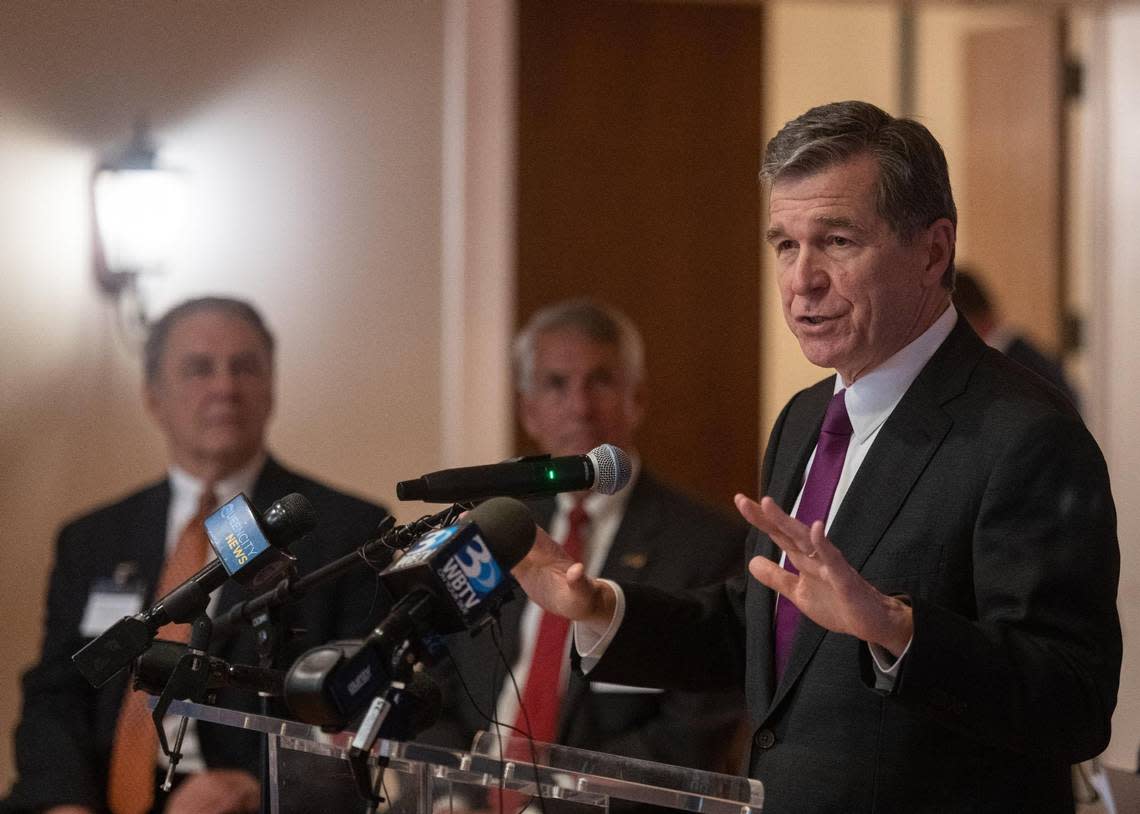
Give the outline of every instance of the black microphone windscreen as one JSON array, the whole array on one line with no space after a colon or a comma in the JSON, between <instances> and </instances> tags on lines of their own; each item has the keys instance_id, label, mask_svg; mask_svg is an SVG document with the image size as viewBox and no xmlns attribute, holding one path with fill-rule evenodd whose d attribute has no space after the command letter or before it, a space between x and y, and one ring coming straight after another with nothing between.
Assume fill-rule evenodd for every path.
<instances>
[{"instance_id":1,"label":"black microphone windscreen","mask_svg":"<svg viewBox=\"0 0 1140 814\"><path fill-rule=\"evenodd\" d=\"M155 639L147 650L140 655L135 662L134 687L153 695L160 694L181 659L187 652L186 644L169 640Z\"/></svg>"},{"instance_id":2,"label":"black microphone windscreen","mask_svg":"<svg viewBox=\"0 0 1140 814\"><path fill-rule=\"evenodd\" d=\"M504 571L508 571L524 558L534 544L535 523L528 509L520 501L505 497L497 497L487 500L476 507L467 515L479 528L495 560Z\"/></svg>"},{"instance_id":3,"label":"black microphone windscreen","mask_svg":"<svg viewBox=\"0 0 1140 814\"><path fill-rule=\"evenodd\" d=\"M317 524L316 512L309 500L299 493L291 493L274 502L263 515L264 524L273 537L275 544L279 545L283 543L287 545L315 528Z\"/></svg>"},{"instance_id":4,"label":"black microphone windscreen","mask_svg":"<svg viewBox=\"0 0 1140 814\"><path fill-rule=\"evenodd\" d=\"M426 673L418 671L412 674L411 680L407 684L406 691L411 702L409 713L409 727L411 731L410 737L414 737L422 731L431 727L439 720L443 707L443 696L439 685Z\"/></svg>"}]
</instances>

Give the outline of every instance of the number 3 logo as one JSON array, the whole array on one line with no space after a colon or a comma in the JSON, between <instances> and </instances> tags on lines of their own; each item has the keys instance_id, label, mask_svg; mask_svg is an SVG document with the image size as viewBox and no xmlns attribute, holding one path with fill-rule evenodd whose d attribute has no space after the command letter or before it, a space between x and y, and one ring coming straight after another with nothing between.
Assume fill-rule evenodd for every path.
<instances>
[{"instance_id":1,"label":"number 3 logo","mask_svg":"<svg viewBox=\"0 0 1140 814\"><path fill-rule=\"evenodd\" d=\"M489 550L479 538L474 538L456 557L462 571L469 581L473 581L489 589L494 587L499 581L498 569Z\"/></svg>"}]
</instances>

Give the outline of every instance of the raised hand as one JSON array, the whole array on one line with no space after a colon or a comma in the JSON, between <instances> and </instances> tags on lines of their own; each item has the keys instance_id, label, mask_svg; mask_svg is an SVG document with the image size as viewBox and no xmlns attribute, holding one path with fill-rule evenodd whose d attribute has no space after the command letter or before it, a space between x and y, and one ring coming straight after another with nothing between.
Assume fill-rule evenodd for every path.
<instances>
[{"instance_id":1,"label":"raised hand","mask_svg":"<svg viewBox=\"0 0 1140 814\"><path fill-rule=\"evenodd\" d=\"M765 557L754 557L749 564L749 571L758 581L791 600L802 613L827 630L847 634L881 646L896 656L902 653L913 636L913 617L910 607L900 600L881 593L858 573L824 534L824 523L818 520L810 527L788 515L768 496L758 503L739 493L735 498L736 507L747 521L766 534L783 550L800 573L795 574Z\"/></svg>"}]
</instances>

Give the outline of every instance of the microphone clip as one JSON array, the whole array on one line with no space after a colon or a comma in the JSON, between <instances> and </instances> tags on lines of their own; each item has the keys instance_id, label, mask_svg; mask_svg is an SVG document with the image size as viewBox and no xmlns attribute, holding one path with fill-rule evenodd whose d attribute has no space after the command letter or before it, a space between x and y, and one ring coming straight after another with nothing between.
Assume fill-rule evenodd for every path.
<instances>
[{"instance_id":1,"label":"microphone clip","mask_svg":"<svg viewBox=\"0 0 1140 814\"><path fill-rule=\"evenodd\" d=\"M182 756L181 749L189 718L183 716L180 721L173 747L169 746L163 722L170 705L174 700L203 701L208 690L209 666L208 648L212 632L212 623L207 614L201 613L193 622L187 651L180 659L158 698L151 716L162 751L169 759L169 764L162 787L165 792L172 788L174 774Z\"/></svg>"}]
</instances>

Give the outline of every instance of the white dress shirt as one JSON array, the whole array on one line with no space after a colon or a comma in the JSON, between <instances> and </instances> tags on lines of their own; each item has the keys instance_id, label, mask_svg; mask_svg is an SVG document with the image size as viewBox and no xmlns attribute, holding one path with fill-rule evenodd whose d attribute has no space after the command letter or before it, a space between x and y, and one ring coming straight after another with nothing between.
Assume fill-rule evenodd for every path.
<instances>
[{"instance_id":1,"label":"white dress shirt","mask_svg":"<svg viewBox=\"0 0 1140 814\"><path fill-rule=\"evenodd\" d=\"M173 464L168 471L171 493L167 519L165 550L167 557L172 553L184 528L197 514L202 494L206 484ZM242 492L250 498L258 476L266 461L266 453L261 453L246 466L213 485L219 506ZM182 746L182 757L178 765L178 772L203 772L206 768L196 731L196 721L189 720ZM167 714L163 722L168 743L173 747L181 717ZM207 612L212 617L216 612L221 590L217 590L211 597ZM159 745L158 767L165 770L169 762ZM211 547L202 566L217 558Z\"/></svg>"}]
</instances>

